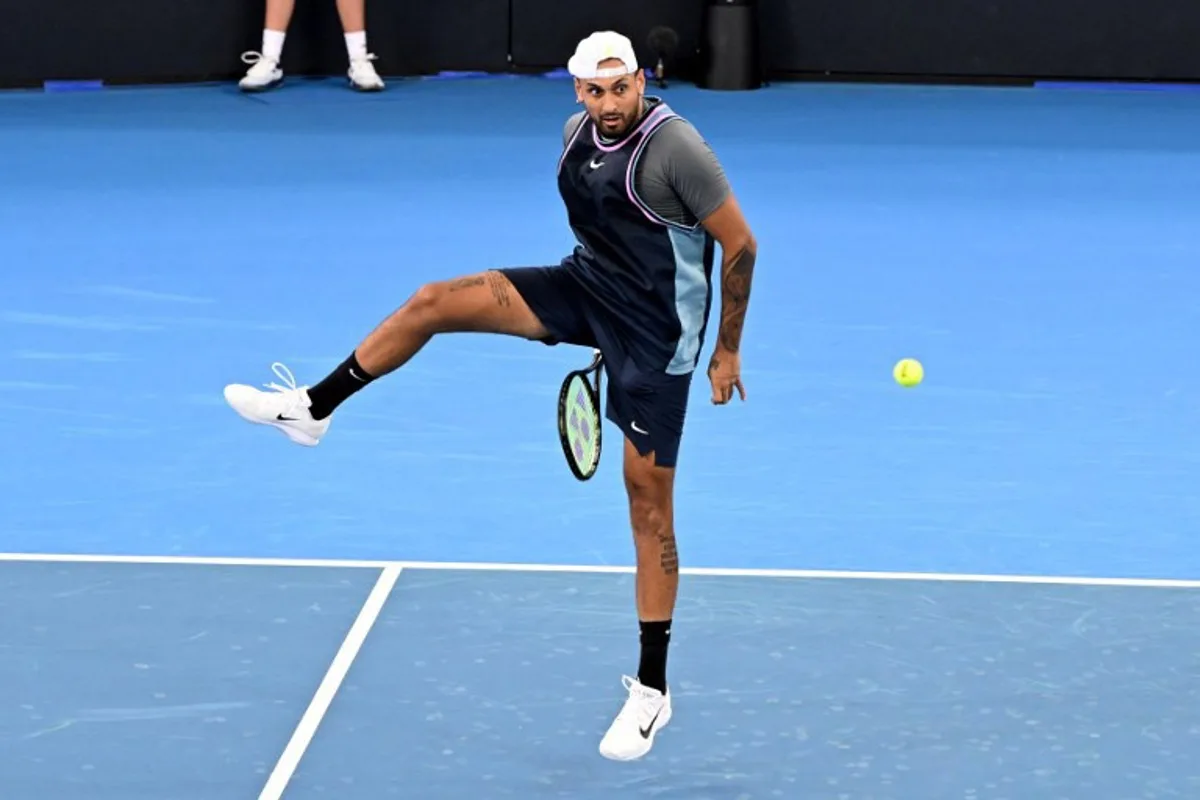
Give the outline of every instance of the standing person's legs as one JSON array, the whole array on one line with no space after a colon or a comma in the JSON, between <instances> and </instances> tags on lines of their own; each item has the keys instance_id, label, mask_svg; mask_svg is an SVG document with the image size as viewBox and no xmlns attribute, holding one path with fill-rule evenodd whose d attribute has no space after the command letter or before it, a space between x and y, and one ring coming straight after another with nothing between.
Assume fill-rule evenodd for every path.
<instances>
[{"instance_id":1,"label":"standing person's legs","mask_svg":"<svg viewBox=\"0 0 1200 800\"><path fill-rule=\"evenodd\" d=\"M632 760L645 755L652 747L656 734L670 721L672 710L666 675L667 656L678 590L679 560L675 534L673 496L677 461L692 376L642 372L627 361L614 365L610 373L606 416L624 433L624 477L636 555L636 601L641 647L637 679L626 679L629 698L601 742L600 752L614 760Z\"/></svg>"},{"instance_id":2,"label":"standing person's legs","mask_svg":"<svg viewBox=\"0 0 1200 800\"><path fill-rule=\"evenodd\" d=\"M377 73L373 64L374 56L368 52L365 13L365 0L336 0L338 13L342 24L349 61L348 78L353 86L362 91L378 91L384 89L384 83Z\"/></svg>"},{"instance_id":3,"label":"standing person's legs","mask_svg":"<svg viewBox=\"0 0 1200 800\"><path fill-rule=\"evenodd\" d=\"M277 33L279 37L279 49L272 53L277 59L282 49L283 37L288 29L294 10L294 0L267 0L265 16L265 33ZM267 54L266 43L264 41L264 54Z\"/></svg>"},{"instance_id":4,"label":"standing person's legs","mask_svg":"<svg viewBox=\"0 0 1200 800\"><path fill-rule=\"evenodd\" d=\"M266 7L261 52L249 52L242 55L243 62L252 65L238 85L244 91L262 91L278 85L282 80L283 74L279 65L287 32L294 10L294 0L266 0Z\"/></svg>"},{"instance_id":5,"label":"standing person's legs","mask_svg":"<svg viewBox=\"0 0 1200 800\"><path fill-rule=\"evenodd\" d=\"M243 91L261 91L272 88L282 82L283 74L280 64L287 31L294 12L294 0L267 0L261 52L243 53L242 60L252 66L239 84ZM339 17L342 25L349 63L348 78L354 87L363 91L378 91L385 87L373 64L374 55L368 52L365 18L365 0L336 0Z\"/></svg>"},{"instance_id":6,"label":"standing person's legs","mask_svg":"<svg viewBox=\"0 0 1200 800\"><path fill-rule=\"evenodd\" d=\"M495 270L423 285L398 309L377 326L338 367L313 387L298 386L284 366L274 365L286 386L270 384L270 393L249 385L233 384L225 388L225 399L247 421L279 428L294 442L314 447L328 430L333 412L345 401L374 381L402 367L436 335L457 332L493 333L543 341L588 341L581 333L582 318L577 314L577 300L571 293L571 280L560 267Z\"/></svg>"}]
</instances>

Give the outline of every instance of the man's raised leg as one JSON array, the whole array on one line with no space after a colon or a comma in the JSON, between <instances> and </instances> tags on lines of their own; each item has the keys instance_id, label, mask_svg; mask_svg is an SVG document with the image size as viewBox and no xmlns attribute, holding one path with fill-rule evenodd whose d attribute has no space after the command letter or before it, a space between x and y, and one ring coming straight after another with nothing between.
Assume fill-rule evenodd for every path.
<instances>
[{"instance_id":1,"label":"man's raised leg","mask_svg":"<svg viewBox=\"0 0 1200 800\"><path fill-rule=\"evenodd\" d=\"M601 742L600 751L606 757L616 760L631 760L642 757L650 750L657 732L669 722L672 712L666 677L667 652L678 589L679 562L673 523L673 496L675 468L655 465L655 454L640 455L627 438L624 455L624 475L636 552L636 602L640 631L641 655L637 679L626 679L629 698Z\"/></svg>"},{"instance_id":2,"label":"man's raised leg","mask_svg":"<svg viewBox=\"0 0 1200 800\"><path fill-rule=\"evenodd\" d=\"M287 386L269 385L274 391L268 393L251 386L236 384L225 387L225 398L239 415L251 422L277 427L296 443L315 446L328 429L333 411L360 389L406 364L436 334L456 332L477 332L509 335L536 340L547 336L546 329L506 277L496 270L423 285L396 311L376 327L338 367L312 388L298 386L282 364L274 367Z\"/></svg>"}]
</instances>

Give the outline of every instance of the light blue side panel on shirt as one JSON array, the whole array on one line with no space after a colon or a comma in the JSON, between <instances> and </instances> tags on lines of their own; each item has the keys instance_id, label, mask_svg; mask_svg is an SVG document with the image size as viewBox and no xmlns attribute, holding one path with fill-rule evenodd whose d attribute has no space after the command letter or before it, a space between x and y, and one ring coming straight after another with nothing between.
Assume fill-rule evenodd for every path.
<instances>
[{"instance_id":1,"label":"light blue side panel on shirt","mask_svg":"<svg viewBox=\"0 0 1200 800\"><path fill-rule=\"evenodd\" d=\"M675 298L676 312L681 325L681 334L673 357L666 371L673 375L686 374L694 369L699 354L700 338L708 296L708 288L704 268L704 257L706 238L705 229L699 228L689 231L672 226L668 228L675 256Z\"/></svg>"}]
</instances>

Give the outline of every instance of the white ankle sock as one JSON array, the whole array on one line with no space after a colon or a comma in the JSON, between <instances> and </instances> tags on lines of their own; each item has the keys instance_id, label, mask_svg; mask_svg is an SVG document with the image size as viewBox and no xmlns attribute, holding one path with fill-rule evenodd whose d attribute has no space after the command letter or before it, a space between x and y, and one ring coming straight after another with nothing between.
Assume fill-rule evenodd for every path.
<instances>
[{"instance_id":1,"label":"white ankle sock","mask_svg":"<svg viewBox=\"0 0 1200 800\"><path fill-rule=\"evenodd\" d=\"M367 57L366 31L360 31L345 34L345 41L348 54L350 60L363 59Z\"/></svg>"},{"instance_id":2,"label":"white ankle sock","mask_svg":"<svg viewBox=\"0 0 1200 800\"><path fill-rule=\"evenodd\" d=\"M263 43L262 52L265 58L278 62L280 60L283 47L286 36L286 32L264 29L263 36Z\"/></svg>"}]
</instances>

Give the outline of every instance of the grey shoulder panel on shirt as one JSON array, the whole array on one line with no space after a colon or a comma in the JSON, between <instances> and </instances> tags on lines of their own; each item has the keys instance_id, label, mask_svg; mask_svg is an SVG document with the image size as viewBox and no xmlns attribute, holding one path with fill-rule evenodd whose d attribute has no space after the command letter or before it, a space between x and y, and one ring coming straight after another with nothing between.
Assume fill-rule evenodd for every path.
<instances>
[{"instance_id":1,"label":"grey shoulder panel on shirt","mask_svg":"<svg viewBox=\"0 0 1200 800\"><path fill-rule=\"evenodd\" d=\"M665 123L656 131L642 153L635 178L638 196L660 217L674 223L690 227L709 216L724 202L732 191L720 162L710 146L691 123L680 117ZM568 118L563 129L564 148L586 117L586 111L577 111Z\"/></svg>"},{"instance_id":2,"label":"grey shoulder panel on shirt","mask_svg":"<svg viewBox=\"0 0 1200 800\"><path fill-rule=\"evenodd\" d=\"M636 188L641 199L660 217L681 225L692 226L718 209L731 193L731 188L720 162L712 149L693 125L685 119L676 118L662 125L647 144L638 167Z\"/></svg>"},{"instance_id":3,"label":"grey shoulder panel on shirt","mask_svg":"<svg viewBox=\"0 0 1200 800\"><path fill-rule=\"evenodd\" d=\"M566 147L576 130L583 121L587 112L584 110L572 114L565 123L563 134L563 146Z\"/></svg>"}]
</instances>

